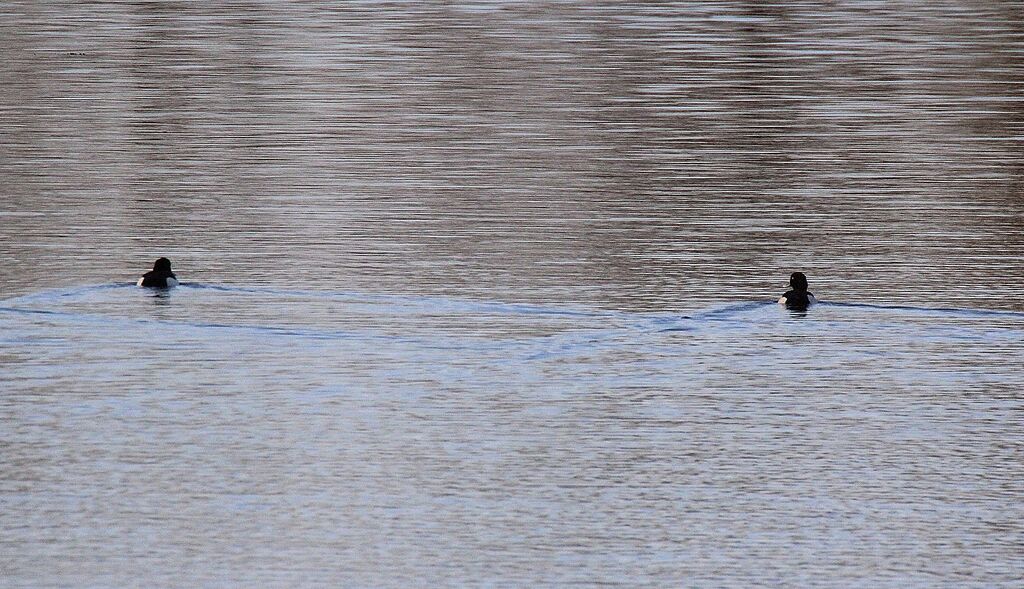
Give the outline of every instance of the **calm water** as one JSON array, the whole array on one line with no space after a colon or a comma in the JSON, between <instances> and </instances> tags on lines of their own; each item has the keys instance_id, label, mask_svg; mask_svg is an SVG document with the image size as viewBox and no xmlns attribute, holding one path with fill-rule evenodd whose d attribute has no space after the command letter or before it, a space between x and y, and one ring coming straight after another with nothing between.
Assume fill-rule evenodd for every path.
<instances>
[{"instance_id":1,"label":"calm water","mask_svg":"<svg viewBox=\"0 0 1024 589\"><path fill-rule=\"evenodd\" d=\"M6 3L0 6L0 581L2 587L449 587L1019 587L1024 571L1024 16L1018 1L918 1L608 3L604 2ZM801 315L773 304L794 269L805 271L822 304ZM161 254L172 259L183 285L166 294L130 285Z\"/></svg>"}]
</instances>

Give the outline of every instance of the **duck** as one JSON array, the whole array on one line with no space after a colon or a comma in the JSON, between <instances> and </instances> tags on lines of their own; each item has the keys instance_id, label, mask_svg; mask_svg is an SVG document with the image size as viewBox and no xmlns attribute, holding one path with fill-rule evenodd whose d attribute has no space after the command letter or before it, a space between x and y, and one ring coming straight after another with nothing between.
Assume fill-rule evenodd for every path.
<instances>
[{"instance_id":1,"label":"duck","mask_svg":"<svg viewBox=\"0 0 1024 589\"><path fill-rule=\"evenodd\" d=\"M795 272L791 274L790 281L791 290L783 294L778 303L792 310L805 310L811 305L817 302L812 292L808 292L808 282L806 276L801 272Z\"/></svg>"},{"instance_id":2,"label":"duck","mask_svg":"<svg viewBox=\"0 0 1024 589\"><path fill-rule=\"evenodd\" d=\"M155 261L152 271L147 272L137 281L137 286L142 287L165 288L173 287L178 285L177 279L171 268L171 263L166 257L161 257Z\"/></svg>"}]
</instances>

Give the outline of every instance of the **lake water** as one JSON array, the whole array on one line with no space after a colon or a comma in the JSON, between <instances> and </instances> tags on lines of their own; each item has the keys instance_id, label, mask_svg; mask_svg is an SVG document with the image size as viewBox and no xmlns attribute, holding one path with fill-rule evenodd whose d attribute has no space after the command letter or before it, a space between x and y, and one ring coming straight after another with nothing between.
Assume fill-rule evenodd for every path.
<instances>
[{"instance_id":1,"label":"lake water","mask_svg":"<svg viewBox=\"0 0 1024 589\"><path fill-rule=\"evenodd\" d=\"M1017 1L840 2L415 2L5 3L0 9L0 584L4 587L597 587L1020 587L1024 572L1024 13ZM775 305L793 270L805 271L821 303L802 314ZM132 284L161 255L171 258L182 285L164 293Z\"/></svg>"}]
</instances>

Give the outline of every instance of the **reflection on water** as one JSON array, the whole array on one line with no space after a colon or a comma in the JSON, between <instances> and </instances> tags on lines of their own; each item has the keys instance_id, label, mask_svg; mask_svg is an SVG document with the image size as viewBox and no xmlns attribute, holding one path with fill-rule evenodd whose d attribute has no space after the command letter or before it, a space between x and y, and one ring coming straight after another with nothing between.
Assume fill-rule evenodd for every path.
<instances>
[{"instance_id":1,"label":"reflection on water","mask_svg":"<svg viewBox=\"0 0 1024 589\"><path fill-rule=\"evenodd\" d=\"M245 585L465 586L490 585L748 586L759 585L1012 587L1024 569L1021 556L1020 375L1023 298L1024 13L1011 1L764 3L723 0L637 5L615 2L4 3L0 14L0 359L0 569L10 586ZM798 317L771 305L793 270L804 270L823 304ZM159 298L126 285L164 254L187 285Z\"/></svg>"},{"instance_id":2,"label":"reflection on water","mask_svg":"<svg viewBox=\"0 0 1024 589\"><path fill-rule=\"evenodd\" d=\"M820 289L847 299L959 306L965 286L983 285L985 307L1020 309L1022 82L1020 13L1013 3L924 2L896 9L854 1L821 6L787 2L771 8L743 2L624 7L616 3L482 3L461 7L404 3L281 6L151 4L49 6L15 2L3 20L4 133L4 285L9 294L62 284L66 272L89 283L130 276L142 262L166 253L196 280L239 282L253 276L280 286L308 281L396 292L436 292L646 308L693 307L691 297L749 298L780 287L772 277L804 267Z\"/></svg>"}]
</instances>

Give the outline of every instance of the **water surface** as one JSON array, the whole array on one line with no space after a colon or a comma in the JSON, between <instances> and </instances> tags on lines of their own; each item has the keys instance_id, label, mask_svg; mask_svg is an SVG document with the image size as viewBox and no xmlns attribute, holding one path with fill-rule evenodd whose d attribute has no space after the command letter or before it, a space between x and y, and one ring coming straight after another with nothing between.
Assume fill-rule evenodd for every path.
<instances>
[{"instance_id":1,"label":"water surface","mask_svg":"<svg viewBox=\"0 0 1024 589\"><path fill-rule=\"evenodd\" d=\"M6 4L0 8L0 542L0 586L234 586L1017 587L1024 572L1021 361L1024 356L1023 182L1024 13L1011 1L848 2L825 3L409 2ZM822 305L793 314L774 304L794 269L806 272ZM130 286L161 255L172 259L183 285L163 294Z\"/></svg>"}]
</instances>

